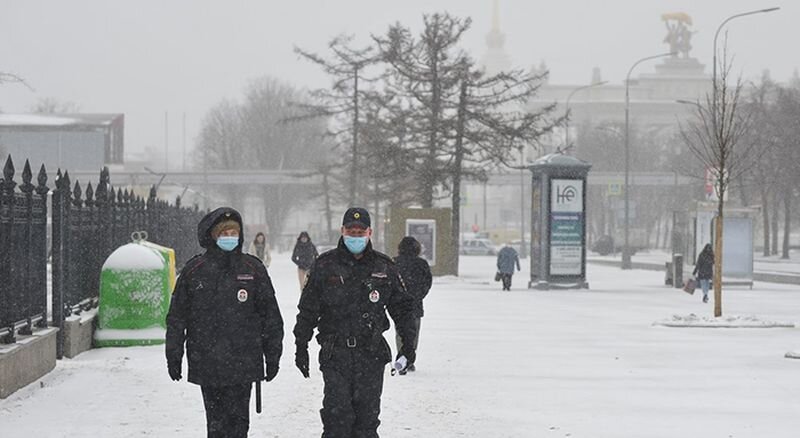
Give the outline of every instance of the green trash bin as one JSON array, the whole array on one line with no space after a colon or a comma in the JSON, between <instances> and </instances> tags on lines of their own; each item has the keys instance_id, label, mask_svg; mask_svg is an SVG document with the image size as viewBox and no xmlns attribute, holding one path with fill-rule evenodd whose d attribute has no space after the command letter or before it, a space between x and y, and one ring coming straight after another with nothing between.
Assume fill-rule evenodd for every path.
<instances>
[{"instance_id":1,"label":"green trash bin","mask_svg":"<svg viewBox=\"0 0 800 438\"><path fill-rule=\"evenodd\" d=\"M148 244L142 240L122 246L114 251L107 259L101 271L98 322L94 337L96 347L164 344L166 320L174 280L174 261L170 260L171 249Z\"/></svg>"}]
</instances>

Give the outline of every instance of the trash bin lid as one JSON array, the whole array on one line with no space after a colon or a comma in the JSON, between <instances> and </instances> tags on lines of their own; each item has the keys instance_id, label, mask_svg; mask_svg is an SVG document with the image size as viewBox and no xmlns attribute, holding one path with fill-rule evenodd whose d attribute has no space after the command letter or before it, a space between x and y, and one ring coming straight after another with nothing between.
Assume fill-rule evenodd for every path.
<instances>
[{"instance_id":1,"label":"trash bin lid","mask_svg":"<svg viewBox=\"0 0 800 438\"><path fill-rule=\"evenodd\" d=\"M107 258L101 270L138 271L160 270L164 268L165 264L164 260L155 250L140 244L134 243L129 243L118 248Z\"/></svg>"}]
</instances>

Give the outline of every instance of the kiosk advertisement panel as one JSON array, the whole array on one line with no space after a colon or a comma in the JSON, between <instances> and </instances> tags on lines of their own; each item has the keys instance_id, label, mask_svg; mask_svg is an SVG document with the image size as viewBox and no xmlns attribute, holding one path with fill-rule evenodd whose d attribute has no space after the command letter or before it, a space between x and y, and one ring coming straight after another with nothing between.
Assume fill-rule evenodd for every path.
<instances>
[{"instance_id":1,"label":"kiosk advertisement panel","mask_svg":"<svg viewBox=\"0 0 800 438\"><path fill-rule=\"evenodd\" d=\"M583 217L584 213L583 190L583 180L577 179L551 179L550 250L550 275L573 275L578 276L583 274L582 256L583 252Z\"/></svg>"}]
</instances>

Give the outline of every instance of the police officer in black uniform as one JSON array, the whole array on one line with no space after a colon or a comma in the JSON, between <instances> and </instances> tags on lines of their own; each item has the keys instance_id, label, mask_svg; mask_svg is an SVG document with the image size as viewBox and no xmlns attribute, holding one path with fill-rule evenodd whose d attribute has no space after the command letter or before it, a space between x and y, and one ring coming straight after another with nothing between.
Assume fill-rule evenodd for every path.
<instances>
[{"instance_id":1,"label":"police officer in black uniform","mask_svg":"<svg viewBox=\"0 0 800 438\"><path fill-rule=\"evenodd\" d=\"M277 375L282 348L283 323L270 278L262 262L256 257L242 253L242 219L238 212L230 208L219 208L206 215L198 225L198 239L206 252L189 260L181 272L173 293L167 318L166 353L169 376L176 381L180 380L185 343L188 357L188 381L201 386L206 413L208 437L246 438L249 427L249 403L252 384L264 379L270 381Z\"/></svg>"},{"instance_id":2,"label":"police officer in black uniform","mask_svg":"<svg viewBox=\"0 0 800 438\"><path fill-rule=\"evenodd\" d=\"M369 214L364 208L349 208L344 216L341 237L336 248L320 255L312 267L298 305L299 311L294 331L296 346L296 365L305 378L309 377L308 343L311 339L314 329L318 329L317 341L320 345L319 363L324 382L324 396L321 414L324 429L322 438L378 438L380 404L385 366L392 359L390 347L382 335L390 326L386 313L387 309L403 339L404 350L399 352L395 366L401 370L414 361L414 298L407 293L393 261L387 256L372 249L370 238L372 232Z\"/></svg>"}]
</instances>

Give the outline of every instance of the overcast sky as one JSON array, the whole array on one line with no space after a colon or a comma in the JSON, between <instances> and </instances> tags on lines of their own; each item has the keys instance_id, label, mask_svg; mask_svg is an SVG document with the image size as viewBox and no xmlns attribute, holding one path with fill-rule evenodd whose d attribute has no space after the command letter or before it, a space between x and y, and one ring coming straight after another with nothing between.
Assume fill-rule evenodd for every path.
<instances>
[{"instance_id":1,"label":"overcast sky","mask_svg":"<svg viewBox=\"0 0 800 438\"><path fill-rule=\"evenodd\" d=\"M181 116L187 113L187 146L191 149L203 114L222 98L238 98L249 79L270 74L304 88L326 86L325 77L312 65L295 57L293 45L320 52L332 36L348 32L365 41L370 33L382 33L395 20L419 29L422 13L445 11L473 19L473 26L463 43L479 59L485 51L484 37L491 25L492 0L304 0L282 1L188 0L69 0L0 0L0 71L21 75L37 90L33 93L18 84L0 84L0 108L5 112L27 112L39 98L50 97L78 104L83 112L126 113L126 147L129 152L164 148L164 112L169 111L170 166L181 167ZM729 23L729 50L736 56L735 67L747 78L756 78L767 68L776 80L786 80L800 64L796 45L800 38L800 2L741 0L500 0L500 19L508 53L517 67L530 67L544 60L550 70L552 84L584 84L590 82L592 67L601 67L603 79L620 84L629 66L639 58L668 51L661 13L686 12L694 19L693 55L709 66L715 27L731 14L780 5L781 11L738 19ZM639 67L639 73L652 72L652 64Z\"/></svg>"}]
</instances>

